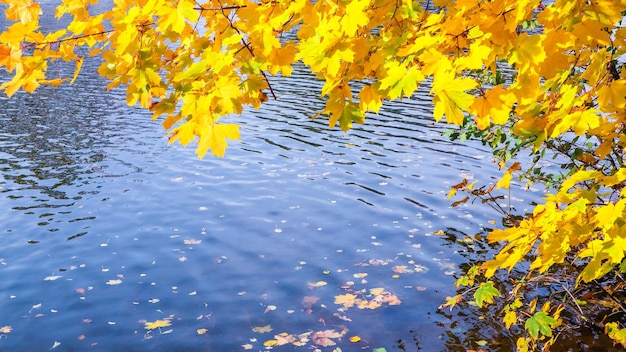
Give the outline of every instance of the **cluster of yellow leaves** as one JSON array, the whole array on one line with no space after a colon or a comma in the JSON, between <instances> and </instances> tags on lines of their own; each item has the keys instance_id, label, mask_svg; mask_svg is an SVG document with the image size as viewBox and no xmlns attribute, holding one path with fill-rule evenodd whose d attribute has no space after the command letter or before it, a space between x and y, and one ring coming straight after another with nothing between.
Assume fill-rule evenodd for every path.
<instances>
[{"instance_id":1,"label":"cluster of yellow leaves","mask_svg":"<svg viewBox=\"0 0 626 352\"><path fill-rule=\"evenodd\" d=\"M473 115L480 129L507 121L514 110L522 130L543 131L540 138L553 137L571 130L579 134L616 120L610 116L624 108L626 80L607 71L606 67L622 53L626 29L618 27L625 1L582 3L572 7L566 0L545 5L538 0L456 1L436 0L436 12L413 1L383 2L377 0L317 1L296 0L259 2L246 0L220 1L169 0L114 1L112 8L95 7L97 0L63 0L55 12L56 18L69 17L67 28L45 33L38 26L42 9L34 0L2 0L8 7L5 17L14 22L0 36L0 64L13 73L13 79L0 86L10 96L20 88L31 92L41 84L61 84L67 77L45 77L49 63L59 60L75 62L77 74L85 57L76 48L88 46L91 55L101 54L104 60L98 72L111 80L109 88L126 85L128 103L151 109L155 118L165 115L164 126L171 131L170 141L178 140L185 145L198 137L198 153L201 158L208 149L222 157L228 139L240 138L236 125L218 123L220 117L241 113L244 106L258 107L273 92L266 75L290 75L294 63L300 60L325 82L321 95L327 97L324 113L330 116L329 125L349 129L353 122L363 123L366 111L378 112L384 99L410 97L427 77L435 106L434 116L438 120L445 116L449 123L461 123L466 113ZM514 69L510 84L491 86L472 73L478 70L496 71L504 62ZM531 20L537 22L538 31L520 30L521 25ZM352 82L365 82L356 93ZM282 35L296 29L298 38ZM604 128L602 142L608 137Z\"/></svg>"},{"instance_id":2,"label":"cluster of yellow leaves","mask_svg":"<svg viewBox=\"0 0 626 352\"><path fill-rule=\"evenodd\" d=\"M381 307L385 302L389 305L398 305L402 303L397 296L382 288L374 288L369 290L369 294L367 291L363 290L355 292L357 294L349 293L335 296L334 304L342 305L342 309L346 309L355 306L359 309L375 309Z\"/></svg>"},{"instance_id":3,"label":"cluster of yellow leaves","mask_svg":"<svg viewBox=\"0 0 626 352\"><path fill-rule=\"evenodd\" d=\"M553 265L564 261L567 254L574 252L578 258L589 258L588 263L577 279L586 282L600 278L619 265L622 271L626 271L626 224L623 220L626 215L626 192L623 188L615 201L596 205L597 199L602 199L605 192L618 183L622 183L626 175L626 168L622 168L615 175L607 176L597 171L589 170L577 172L561 185L559 192L553 195L547 195L545 203L537 206L530 217L522 221L518 226L502 230L494 230L488 237L490 242L505 241L506 245L494 259L484 264L485 273L490 278L498 268L511 269L534 249L537 254L529 269L544 273ZM604 188L594 190L576 186L584 182L592 182Z\"/></svg>"}]
</instances>

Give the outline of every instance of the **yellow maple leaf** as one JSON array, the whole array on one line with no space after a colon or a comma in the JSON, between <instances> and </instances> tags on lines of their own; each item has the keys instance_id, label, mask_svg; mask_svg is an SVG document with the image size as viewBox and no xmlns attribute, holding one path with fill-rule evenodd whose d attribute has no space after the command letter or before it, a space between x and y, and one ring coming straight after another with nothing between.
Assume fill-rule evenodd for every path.
<instances>
[{"instance_id":1,"label":"yellow maple leaf","mask_svg":"<svg viewBox=\"0 0 626 352\"><path fill-rule=\"evenodd\" d=\"M498 85L486 91L484 95L475 99L474 103L470 107L471 111L476 117L476 124L479 129L484 129L488 127L490 123L490 119L495 124L503 124L508 120L510 112L515 102L515 97L512 93L505 90L503 85Z\"/></svg>"},{"instance_id":2,"label":"yellow maple leaf","mask_svg":"<svg viewBox=\"0 0 626 352\"><path fill-rule=\"evenodd\" d=\"M522 33L517 40L514 48L509 59L509 64L515 64L515 67L519 69L523 73L543 63L547 56L542 44L540 35L529 35L526 33Z\"/></svg>"},{"instance_id":3,"label":"yellow maple leaf","mask_svg":"<svg viewBox=\"0 0 626 352\"><path fill-rule=\"evenodd\" d=\"M481 69L491 54L493 49L487 45L479 44L479 42L475 42L470 45L470 50L468 54L459 58L455 60L455 66L462 69Z\"/></svg>"},{"instance_id":4,"label":"yellow maple leaf","mask_svg":"<svg viewBox=\"0 0 626 352\"><path fill-rule=\"evenodd\" d=\"M601 108L608 110L616 110L624 108L626 105L626 79L620 79L612 82L606 86L604 86L597 91L598 103Z\"/></svg>"},{"instance_id":5,"label":"yellow maple leaf","mask_svg":"<svg viewBox=\"0 0 626 352\"><path fill-rule=\"evenodd\" d=\"M205 155L210 148L212 154L220 157L224 156L227 145L226 139L236 140L240 138L239 131L239 126L234 124L214 124L207 127L200 132L200 138L196 152L201 160Z\"/></svg>"},{"instance_id":6,"label":"yellow maple leaf","mask_svg":"<svg viewBox=\"0 0 626 352\"><path fill-rule=\"evenodd\" d=\"M341 304L344 308L348 308L353 306L355 305L357 296L353 294L347 293L347 294L335 296L335 299L334 303L337 304Z\"/></svg>"},{"instance_id":7,"label":"yellow maple leaf","mask_svg":"<svg viewBox=\"0 0 626 352\"><path fill-rule=\"evenodd\" d=\"M445 115L448 123L457 124L462 124L464 116L462 110L468 110L476 98L464 91L476 88L477 84L473 79L467 78L456 78L454 72L450 71L446 71L434 76L433 85L431 91L434 95L433 100L435 104L434 111L434 118L438 121Z\"/></svg>"},{"instance_id":8,"label":"yellow maple leaf","mask_svg":"<svg viewBox=\"0 0 626 352\"><path fill-rule=\"evenodd\" d=\"M508 311L505 315L504 319L503 320L507 329L509 329L512 325L516 323L517 319L517 316L515 312L513 311Z\"/></svg>"},{"instance_id":9,"label":"yellow maple leaf","mask_svg":"<svg viewBox=\"0 0 626 352\"><path fill-rule=\"evenodd\" d=\"M341 27L345 34L350 36L354 35L360 26L366 26L369 22L369 18L366 11L369 5L370 1L366 0L356 0L354 1L350 1L346 7L346 13L340 21Z\"/></svg>"},{"instance_id":10,"label":"yellow maple leaf","mask_svg":"<svg viewBox=\"0 0 626 352\"><path fill-rule=\"evenodd\" d=\"M373 112L378 113L383 104L383 100L381 96L375 88L371 85L365 85L359 93L359 107L362 112L368 110Z\"/></svg>"},{"instance_id":11,"label":"yellow maple leaf","mask_svg":"<svg viewBox=\"0 0 626 352\"><path fill-rule=\"evenodd\" d=\"M390 99L400 98L403 96L410 97L417 88L418 83L425 78L417 66L412 66L408 67L406 63L401 63L394 61L390 61L384 65L386 72L386 77L380 80L379 90L389 90L388 95Z\"/></svg>"},{"instance_id":12,"label":"yellow maple leaf","mask_svg":"<svg viewBox=\"0 0 626 352\"><path fill-rule=\"evenodd\" d=\"M508 189L510 185L510 181L511 181L513 177L512 173L516 171L521 170L521 165L519 162L515 162L506 170L503 176L496 184L496 188L501 189L499 188L503 188Z\"/></svg>"},{"instance_id":13,"label":"yellow maple leaf","mask_svg":"<svg viewBox=\"0 0 626 352\"><path fill-rule=\"evenodd\" d=\"M168 320L157 320L153 322L146 322L145 325L145 329L150 330L151 330L163 327L171 326L171 322Z\"/></svg>"},{"instance_id":14,"label":"yellow maple leaf","mask_svg":"<svg viewBox=\"0 0 626 352\"><path fill-rule=\"evenodd\" d=\"M8 2L10 7L5 11L6 18L9 20L20 21L25 24L30 22L37 21L42 13L39 3L32 0L13 0Z\"/></svg>"},{"instance_id":15,"label":"yellow maple leaf","mask_svg":"<svg viewBox=\"0 0 626 352\"><path fill-rule=\"evenodd\" d=\"M22 55L22 51L20 49L16 49L12 46L8 46L0 43L0 66L5 66L7 71L13 71L17 63L19 63Z\"/></svg>"},{"instance_id":16,"label":"yellow maple leaf","mask_svg":"<svg viewBox=\"0 0 626 352\"><path fill-rule=\"evenodd\" d=\"M175 8L170 8L163 6L161 11L158 12L161 16L158 24L161 29L165 30L169 28L176 33L182 33L187 19L194 20L198 19L198 13L194 9L196 5L194 1L186 0L180 0Z\"/></svg>"}]
</instances>

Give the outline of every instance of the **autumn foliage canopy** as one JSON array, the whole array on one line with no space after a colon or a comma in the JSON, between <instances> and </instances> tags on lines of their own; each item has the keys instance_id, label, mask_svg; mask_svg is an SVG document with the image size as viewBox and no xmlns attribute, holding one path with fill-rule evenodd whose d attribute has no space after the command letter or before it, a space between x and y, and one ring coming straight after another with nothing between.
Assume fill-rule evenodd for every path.
<instances>
[{"instance_id":1,"label":"autumn foliage canopy","mask_svg":"<svg viewBox=\"0 0 626 352\"><path fill-rule=\"evenodd\" d=\"M474 294L450 298L449 307L468 297L481 307L499 298L509 302L503 315L505 326L522 326L526 334L518 339L519 350L549 345L562 320L560 314L567 304L540 304L514 291L506 297L490 279L499 272L510 271L523 261L528 261L526 280L567 264L576 270L575 286L603 279L609 290L618 291L626 268L626 169L624 162L626 115L625 22L626 0L436 0L419 2L402 0L280 0L276 1L224 0L113 0L112 4L102 4L95 0L62 0L54 15L68 24L47 32L40 27L41 7L34 0L3 0L7 24L0 36L0 65L12 75L0 87L9 97L21 89L31 93L41 85L57 85L76 80L84 61L95 55L102 59L98 72L110 81L107 88L126 87L127 103L149 109L167 130L170 142L196 143L200 158L207 152L223 157L228 140L239 139L238 126L227 122L229 115L240 114L245 107L260 108L267 99L275 99L271 76L289 76L296 62L307 66L324 84L320 94L327 104L319 115L327 116L329 126L349 130L353 123L363 123L368 113L378 113L386 100L409 99L421 84L429 89L434 105L434 118L459 126L461 135L480 139L492 147L504 173L495 188L508 189L513 178L545 184L552 190L532 212L510 226L490 232L488 241L502 244L499 254L460 277L458 284ZM604 321L605 333L626 347L624 321ZM49 68L58 60L75 63L75 74L66 77ZM474 184L464 183L451 190L451 198L458 191L474 192ZM553 171L539 167L547 157L563 168ZM530 166L517 162L516 158L522 151L532 156ZM625 313L623 298L610 308ZM574 299L575 288L571 287L563 301Z\"/></svg>"}]
</instances>

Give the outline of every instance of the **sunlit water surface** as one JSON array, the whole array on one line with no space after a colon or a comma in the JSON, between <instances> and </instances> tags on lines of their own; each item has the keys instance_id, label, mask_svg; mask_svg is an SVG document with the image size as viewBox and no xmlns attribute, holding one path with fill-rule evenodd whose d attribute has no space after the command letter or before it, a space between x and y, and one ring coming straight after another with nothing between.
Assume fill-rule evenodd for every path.
<instances>
[{"instance_id":1,"label":"sunlit water surface","mask_svg":"<svg viewBox=\"0 0 626 352\"><path fill-rule=\"evenodd\" d=\"M230 119L241 126L242 141L232 141L224 159L196 157L193 147L169 146L159 123L150 123L150 113L125 105L123 91L104 91L106 83L94 74L96 62L91 62L73 86L39 89L34 95L19 93L11 99L1 98L0 141L0 327L10 326L11 331L0 335L0 351L82 351L212 351L267 350L263 343L281 333L306 336L301 348L290 344L272 347L279 351L312 349L354 351L383 347L389 350L450 350L444 319L436 309L454 290L453 282L462 258L436 232L450 228L474 234L498 215L479 204L452 208L445 195L451 185L467 178L490 183L498 173L481 144L455 144L440 135L446 127L434 122L426 87L411 99L386 105L381 112L347 133L328 128L326 119L309 119L324 106L318 96L321 85L298 67L293 77L271 79L279 100L270 102L260 111L250 111ZM380 288L400 301L373 309L346 308L334 303L336 296L365 289L359 297L372 300L369 289ZM316 332L331 330L344 334L331 340L338 345L325 347L311 338ZM171 325L148 331L144 324L164 319ZM528 202L518 194L512 201L522 210ZM353 336L361 337L359 342L348 341Z\"/></svg>"}]
</instances>

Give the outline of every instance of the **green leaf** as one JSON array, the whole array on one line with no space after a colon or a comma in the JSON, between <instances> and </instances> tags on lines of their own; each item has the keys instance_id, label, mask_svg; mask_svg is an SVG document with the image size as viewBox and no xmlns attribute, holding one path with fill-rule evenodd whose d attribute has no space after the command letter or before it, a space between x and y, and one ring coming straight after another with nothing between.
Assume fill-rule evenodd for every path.
<instances>
[{"instance_id":1,"label":"green leaf","mask_svg":"<svg viewBox=\"0 0 626 352\"><path fill-rule=\"evenodd\" d=\"M534 339L538 338L540 333L546 336L552 336L552 328L557 324L556 320L545 312L537 312L534 316L528 319L525 324L525 329L528 330L531 335Z\"/></svg>"},{"instance_id":2,"label":"green leaf","mask_svg":"<svg viewBox=\"0 0 626 352\"><path fill-rule=\"evenodd\" d=\"M492 282L491 281L482 283L481 284L474 294L475 301L479 307L483 307L483 303L493 303L493 298L501 295L499 291L494 287Z\"/></svg>"},{"instance_id":3,"label":"green leaf","mask_svg":"<svg viewBox=\"0 0 626 352\"><path fill-rule=\"evenodd\" d=\"M374 352L386 352L386 349L384 348L375 348L371 351Z\"/></svg>"}]
</instances>

